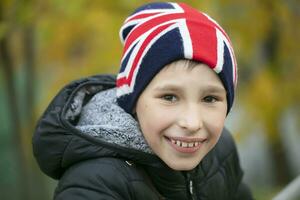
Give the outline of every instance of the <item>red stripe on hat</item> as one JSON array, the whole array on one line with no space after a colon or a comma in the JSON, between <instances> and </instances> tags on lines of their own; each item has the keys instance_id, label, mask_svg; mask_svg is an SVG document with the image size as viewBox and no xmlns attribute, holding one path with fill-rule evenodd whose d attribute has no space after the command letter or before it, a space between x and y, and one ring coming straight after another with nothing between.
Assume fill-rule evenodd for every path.
<instances>
[{"instance_id":1,"label":"red stripe on hat","mask_svg":"<svg viewBox=\"0 0 300 200\"><path fill-rule=\"evenodd\" d=\"M187 21L187 27L188 27L192 43L193 51L193 59L198 61L203 62L212 68L216 67L217 61L217 43L216 32L215 28L206 26L201 27L201 30L199 30L199 26L195 22Z\"/></svg>"},{"instance_id":2,"label":"red stripe on hat","mask_svg":"<svg viewBox=\"0 0 300 200\"><path fill-rule=\"evenodd\" d=\"M187 21L186 22L187 26L190 36L192 44L193 50L193 59L198 61L203 62L210 66L212 68L216 67L217 61L217 47L216 28L215 30L216 24L208 19L205 15L194 9L192 9L184 4L180 4L184 10L186 14Z\"/></svg>"}]
</instances>

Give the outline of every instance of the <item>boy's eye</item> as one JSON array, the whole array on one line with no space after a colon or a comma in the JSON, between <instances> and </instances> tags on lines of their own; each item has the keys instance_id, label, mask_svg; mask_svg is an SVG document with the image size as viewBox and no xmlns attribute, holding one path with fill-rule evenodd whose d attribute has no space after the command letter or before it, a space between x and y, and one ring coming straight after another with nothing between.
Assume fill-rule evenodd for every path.
<instances>
[{"instance_id":1,"label":"boy's eye","mask_svg":"<svg viewBox=\"0 0 300 200\"><path fill-rule=\"evenodd\" d=\"M171 102L174 102L178 100L177 96L170 94L166 94L168 95L163 95L161 98L164 100Z\"/></svg>"},{"instance_id":2,"label":"boy's eye","mask_svg":"<svg viewBox=\"0 0 300 200\"><path fill-rule=\"evenodd\" d=\"M214 96L207 96L203 98L203 101L207 103L213 103L219 100L218 99L218 98Z\"/></svg>"}]
</instances>

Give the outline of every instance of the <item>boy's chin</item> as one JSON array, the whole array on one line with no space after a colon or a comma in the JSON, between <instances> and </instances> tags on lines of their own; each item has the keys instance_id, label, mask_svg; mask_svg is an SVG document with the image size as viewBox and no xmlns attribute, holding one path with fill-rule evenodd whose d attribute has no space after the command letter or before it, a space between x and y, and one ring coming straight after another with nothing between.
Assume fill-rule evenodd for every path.
<instances>
[{"instance_id":1,"label":"boy's chin","mask_svg":"<svg viewBox=\"0 0 300 200\"><path fill-rule=\"evenodd\" d=\"M193 161L187 161L173 162L167 163L165 162L168 166L170 168L177 171L188 171L193 169L199 164L201 160L195 161L195 160Z\"/></svg>"}]
</instances>

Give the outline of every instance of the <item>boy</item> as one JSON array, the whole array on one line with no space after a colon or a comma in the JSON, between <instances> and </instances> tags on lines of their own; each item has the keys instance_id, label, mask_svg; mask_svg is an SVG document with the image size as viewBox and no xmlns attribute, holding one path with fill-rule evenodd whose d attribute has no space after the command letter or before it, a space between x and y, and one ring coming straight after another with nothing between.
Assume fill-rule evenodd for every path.
<instances>
[{"instance_id":1,"label":"boy","mask_svg":"<svg viewBox=\"0 0 300 200\"><path fill-rule=\"evenodd\" d=\"M222 28L208 16L184 4L172 3L151 3L139 8L127 18L119 33L124 44L124 49L120 71L116 80L111 76L100 75L74 82L64 88L55 98L39 121L33 140L34 154L42 170L48 175L59 180L54 199L150 199L181 199L252 199L249 191L242 181L242 172L233 140L224 127L224 121L232 106L236 84L236 64L234 54L228 37Z\"/></svg>"}]
</instances>

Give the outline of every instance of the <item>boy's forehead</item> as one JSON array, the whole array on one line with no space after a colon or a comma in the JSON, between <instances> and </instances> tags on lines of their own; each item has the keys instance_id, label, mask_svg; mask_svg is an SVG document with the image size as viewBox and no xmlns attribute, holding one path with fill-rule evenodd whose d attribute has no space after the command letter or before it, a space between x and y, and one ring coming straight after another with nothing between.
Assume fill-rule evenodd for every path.
<instances>
[{"instance_id":1,"label":"boy's forehead","mask_svg":"<svg viewBox=\"0 0 300 200\"><path fill-rule=\"evenodd\" d=\"M166 65L163 69L166 68L180 66L182 69L182 67L185 68L191 68L195 67L200 64L204 64L203 63L194 61L193 60L181 59L180 60L176 60Z\"/></svg>"},{"instance_id":2,"label":"boy's forehead","mask_svg":"<svg viewBox=\"0 0 300 200\"><path fill-rule=\"evenodd\" d=\"M217 75L214 70L210 68L207 64L193 61L191 60L178 60L168 64L164 67L162 68L160 72L156 74L156 76L160 74L172 74L172 76L179 75L184 75L185 73L189 73L189 74L194 72L199 71L199 68L203 68L205 69L200 69L200 71L205 71L205 72L201 72L204 73L208 70L208 73L214 73L217 77ZM199 75L201 76L201 73Z\"/></svg>"}]
</instances>

